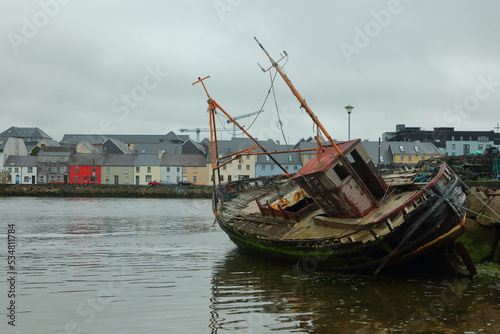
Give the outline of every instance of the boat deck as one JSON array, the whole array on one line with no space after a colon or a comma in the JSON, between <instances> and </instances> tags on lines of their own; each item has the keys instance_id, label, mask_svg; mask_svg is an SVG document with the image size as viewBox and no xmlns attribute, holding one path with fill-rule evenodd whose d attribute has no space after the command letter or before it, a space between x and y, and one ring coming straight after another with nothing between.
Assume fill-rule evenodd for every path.
<instances>
[{"instance_id":1,"label":"boat deck","mask_svg":"<svg viewBox=\"0 0 500 334\"><path fill-rule=\"evenodd\" d=\"M267 238L286 240L301 240L336 237L337 238L348 237L350 241L368 241L385 234L402 223L403 218L401 213L392 220L387 221L387 216L394 212L400 211L401 207L407 206L406 213L416 207L417 203L410 201L419 192L419 188L409 188L403 187L391 188L390 192L379 205L378 209L361 218L341 218L327 217L321 209L317 209L298 221L262 215L254 199L269 192L275 186L246 189L237 193L237 197L224 200L222 209L220 213L223 218L230 221L240 230Z\"/></svg>"}]
</instances>

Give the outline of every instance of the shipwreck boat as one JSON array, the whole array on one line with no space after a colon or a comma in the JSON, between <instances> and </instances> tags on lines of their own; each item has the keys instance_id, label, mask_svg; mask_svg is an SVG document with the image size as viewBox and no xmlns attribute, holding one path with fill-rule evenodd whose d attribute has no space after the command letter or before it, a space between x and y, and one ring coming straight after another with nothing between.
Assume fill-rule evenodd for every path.
<instances>
[{"instance_id":1,"label":"shipwreck boat","mask_svg":"<svg viewBox=\"0 0 500 334\"><path fill-rule=\"evenodd\" d=\"M411 172L382 178L359 140L336 143L331 137L293 85L278 63L287 57L286 53L276 63L261 44L257 41L273 65L268 70L274 68L280 74L318 129L316 155L293 175L282 167L284 174L222 183L220 170L228 164L247 155L265 154L279 166L274 156L293 151L269 152L214 100L210 96L203 80L210 77L200 78L194 84L201 83L208 97L208 105L212 178L214 190L213 203L213 212L218 223L236 245L247 251L267 258L299 263L307 270L366 271L378 274L382 269L400 265L449 246L464 232L465 215L462 206L466 197L466 187L450 167L443 163L424 173ZM216 113L226 117L243 131L255 145L224 156L219 155L216 121ZM465 249L458 244L460 253L470 265Z\"/></svg>"}]
</instances>

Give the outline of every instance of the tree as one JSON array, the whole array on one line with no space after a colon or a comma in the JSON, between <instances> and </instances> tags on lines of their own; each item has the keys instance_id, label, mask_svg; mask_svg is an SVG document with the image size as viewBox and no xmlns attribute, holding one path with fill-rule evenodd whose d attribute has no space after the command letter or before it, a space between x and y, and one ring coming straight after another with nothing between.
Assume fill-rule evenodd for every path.
<instances>
[{"instance_id":1,"label":"tree","mask_svg":"<svg viewBox=\"0 0 500 334\"><path fill-rule=\"evenodd\" d=\"M0 184L9 184L11 182L12 178L10 171L6 170L0 170Z\"/></svg>"}]
</instances>

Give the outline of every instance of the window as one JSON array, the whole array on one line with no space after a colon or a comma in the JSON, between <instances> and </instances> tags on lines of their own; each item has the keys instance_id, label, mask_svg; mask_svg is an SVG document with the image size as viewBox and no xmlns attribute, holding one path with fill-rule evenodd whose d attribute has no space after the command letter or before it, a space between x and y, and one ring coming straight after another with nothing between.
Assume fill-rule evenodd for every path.
<instances>
[{"instance_id":1,"label":"window","mask_svg":"<svg viewBox=\"0 0 500 334\"><path fill-rule=\"evenodd\" d=\"M111 171L110 167L106 167L106 173L110 173Z\"/></svg>"},{"instance_id":2,"label":"window","mask_svg":"<svg viewBox=\"0 0 500 334\"><path fill-rule=\"evenodd\" d=\"M400 157L400 161L404 161L404 157L402 154Z\"/></svg>"},{"instance_id":3,"label":"window","mask_svg":"<svg viewBox=\"0 0 500 334\"><path fill-rule=\"evenodd\" d=\"M483 144L478 144L478 150L483 150Z\"/></svg>"},{"instance_id":4,"label":"window","mask_svg":"<svg viewBox=\"0 0 500 334\"><path fill-rule=\"evenodd\" d=\"M415 152L418 153L420 152L419 148L416 144L414 147Z\"/></svg>"},{"instance_id":5,"label":"window","mask_svg":"<svg viewBox=\"0 0 500 334\"><path fill-rule=\"evenodd\" d=\"M66 167L62 166L64 167L60 167L60 173L65 173L66 171Z\"/></svg>"},{"instance_id":6,"label":"window","mask_svg":"<svg viewBox=\"0 0 500 334\"><path fill-rule=\"evenodd\" d=\"M408 156L408 161L412 161L412 156L410 156L412 155Z\"/></svg>"},{"instance_id":7,"label":"window","mask_svg":"<svg viewBox=\"0 0 500 334\"><path fill-rule=\"evenodd\" d=\"M180 172L180 167L177 167L176 170L178 172Z\"/></svg>"},{"instance_id":8,"label":"window","mask_svg":"<svg viewBox=\"0 0 500 334\"><path fill-rule=\"evenodd\" d=\"M425 160L425 156L421 156L421 160Z\"/></svg>"},{"instance_id":9,"label":"window","mask_svg":"<svg viewBox=\"0 0 500 334\"><path fill-rule=\"evenodd\" d=\"M294 171L297 171L298 170L298 166L296 165L294 165Z\"/></svg>"},{"instance_id":10,"label":"window","mask_svg":"<svg viewBox=\"0 0 500 334\"><path fill-rule=\"evenodd\" d=\"M138 173L140 172L140 167L135 167L135 172Z\"/></svg>"},{"instance_id":11,"label":"window","mask_svg":"<svg viewBox=\"0 0 500 334\"><path fill-rule=\"evenodd\" d=\"M350 175L346 168L340 163L339 163L333 167L333 169L340 179L343 180L347 178Z\"/></svg>"},{"instance_id":12,"label":"window","mask_svg":"<svg viewBox=\"0 0 500 334\"><path fill-rule=\"evenodd\" d=\"M30 182L30 177L29 176L25 176L24 178L24 182Z\"/></svg>"},{"instance_id":13,"label":"window","mask_svg":"<svg viewBox=\"0 0 500 334\"><path fill-rule=\"evenodd\" d=\"M270 170L273 171L274 171L275 167L275 165L270 165Z\"/></svg>"},{"instance_id":14,"label":"window","mask_svg":"<svg viewBox=\"0 0 500 334\"><path fill-rule=\"evenodd\" d=\"M263 170L267 169L265 167L267 166L263 165L261 167L262 171Z\"/></svg>"},{"instance_id":15,"label":"window","mask_svg":"<svg viewBox=\"0 0 500 334\"><path fill-rule=\"evenodd\" d=\"M288 160L289 162L293 162L293 159L291 154L288 155Z\"/></svg>"},{"instance_id":16,"label":"window","mask_svg":"<svg viewBox=\"0 0 500 334\"><path fill-rule=\"evenodd\" d=\"M223 165L222 169L225 170L227 169L227 165Z\"/></svg>"},{"instance_id":17,"label":"window","mask_svg":"<svg viewBox=\"0 0 500 334\"><path fill-rule=\"evenodd\" d=\"M146 150L144 149L142 149L141 153L144 154L146 153Z\"/></svg>"},{"instance_id":18,"label":"window","mask_svg":"<svg viewBox=\"0 0 500 334\"><path fill-rule=\"evenodd\" d=\"M110 177L108 176L105 177L105 182L108 183L110 182Z\"/></svg>"},{"instance_id":19,"label":"window","mask_svg":"<svg viewBox=\"0 0 500 334\"><path fill-rule=\"evenodd\" d=\"M41 160L44 162L47 162L48 160L49 159L45 157Z\"/></svg>"},{"instance_id":20,"label":"window","mask_svg":"<svg viewBox=\"0 0 500 334\"><path fill-rule=\"evenodd\" d=\"M456 149L456 144L452 144L451 147L452 149Z\"/></svg>"},{"instance_id":21,"label":"window","mask_svg":"<svg viewBox=\"0 0 500 334\"><path fill-rule=\"evenodd\" d=\"M169 172L170 172L170 167L166 167L166 171Z\"/></svg>"},{"instance_id":22,"label":"window","mask_svg":"<svg viewBox=\"0 0 500 334\"><path fill-rule=\"evenodd\" d=\"M151 167L147 167L147 173L151 173Z\"/></svg>"},{"instance_id":23,"label":"window","mask_svg":"<svg viewBox=\"0 0 500 334\"><path fill-rule=\"evenodd\" d=\"M197 167L193 167L193 173L197 173Z\"/></svg>"},{"instance_id":24,"label":"window","mask_svg":"<svg viewBox=\"0 0 500 334\"><path fill-rule=\"evenodd\" d=\"M129 184L130 183L129 180L129 176L127 176L129 175L125 176L125 184Z\"/></svg>"},{"instance_id":25,"label":"window","mask_svg":"<svg viewBox=\"0 0 500 334\"><path fill-rule=\"evenodd\" d=\"M58 158L52 157L51 161L54 163L58 160L56 159Z\"/></svg>"},{"instance_id":26,"label":"window","mask_svg":"<svg viewBox=\"0 0 500 334\"><path fill-rule=\"evenodd\" d=\"M48 167L43 167L43 173L47 173L48 171Z\"/></svg>"},{"instance_id":27,"label":"window","mask_svg":"<svg viewBox=\"0 0 500 334\"><path fill-rule=\"evenodd\" d=\"M470 153L470 144L463 144L463 154L465 155L469 155Z\"/></svg>"},{"instance_id":28,"label":"window","mask_svg":"<svg viewBox=\"0 0 500 334\"><path fill-rule=\"evenodd\" d=\"M33 173L33 167L28 167L28 173Z\"/></svg>"},{"instance_id":29,"label":"window","mask_svg":"<svg viewBox=\"0 0 500 334\"><path fill-rule=\"evenodd\" d=\"M266 154L265 159L266 161L270 161L270 157L267 155Z\"/></svg>"},{"instance_id":30,"label":"window","mask_svg":"<svg viewBox=\"0 0 500 334\"><path fill-rule=\"evenodd\" d=\"M123 171L124 174L128 174L129 173L129 169L128 168L124 168Z\"/></svg>"},{"instance_id":31,"label":"window","mask_svg":"<svg viewBox=\"0 0 500 334\"><path fill-rule=\"evenodd\" d=\"M75 182L78 181L78 175L77 177L75 174L74 179Z\"/></svg>"},{"instance_id":32,"label":"window","mask_svg":"<svg viewBox=\"0 0 500 334\"><path fill-rule=\"evenodd\" d=\"M15 167L14 170L15 173L18 173L19 171L19 167Z\"/></svg>"},{"instance_id":33,"label":"window","mask_svg":"<svg viewBox=\"0 0 500 334\"><path fill-rule=\"evenodd\" d=\"M220 175L220 181L223 182L224 180L224 175Z\"/></svg>"},{"instance_id":34,"label":"window","mask_svg":"<svg viewBox=\"0 0 500 334\"><path fill-rule=\"evenodd\" d=\"M152 176L150 175L146 175L145 178L145 182L151 182L152 180Z\"/></svg>"},{"instance_id":35,"label":"window","mask_svg":"<svg viewBox=\"0 0 500 334\"><path fill-rule=\"evenodd\" d=\"M197 176L193 176L193 183L196 183L197 181Z\"/></svg>"},{"instance_id":36,"label":"window","mask_svg":"<svg viewBox=\"0 0 500 334\"><path fill-rule=\"evenodd\" d=\"M249 160L250 160L250 155L246 155L246 159Z\"/></svg>"},{"instance_id":37,"label":"window","mask_svg":"<svg viewBox=\"0 0 500 334\"><path fill-rule=\"evenodd\" d=\"M45 182L44 176L43 175L39 175L38 180L41 182Z\"/></svg>"},{"instance_id":38,"label":"window","mask_svg":"<svg viewBox=\"0 0 500 334\"><path fill-rule=\"evenodd\" d=\"M457 154L454 152L452 152L452 156L455 156Z\"/></svg>"},{"instance_id":39,"label":"window","mask_svg":"<svg viewBox=\"0 0 500 334\"><path fill-rule=\"evenodd\" d=\"M65 162L65 158L63 157L61 157L60 160L60 162Z\"/></svg>"},{"instance_id":40,"label":"window","mask_svg":"<svg viewBox=\"0 0 500 334\"><path fill-rule=\"evenodd\" d=\"M247 164L246 166L246 170L250 170L250 165Z\"/></svg>"},{"instance_id":41,"label":"window","mask_svg":"<svg viewBox=\"0 0 500 334\"><path fill-rule=\"evenodd\" d=\"M183 173L187 173L187 167L183 167Z\"/></svg>"},{"instance_id":42,"label":"window","mask_svg":"<svg viewBox=\"0 0 500 334\"><path fill-rule=\"evenodd\" d=\"M312 158L312 154L308 154L308 160L311 160Z\"/></svg>"},{"instance_id":43,"label":"window","mask_svg":"<svg viewBox=\"0 0 500 334\"><path fill-rule=\"evenodd\" d=\"M56 173L57 169L56 167L52 167L51 169L51 173Z\"/></svg>"},{"instance_id":44,"label":"window","mask_svg":"<svg viewBox=\"0 0 500 334\"><path fill-rule=\"evenodd\" d=\"M74 171L75 169L75 173L79 173L79 166L75 166Z\"/></svg>"},{"instance_id":45,"label":"window","mask_svg":"<svg viewBox=\"0 0 500 334\"><path fill-rule=\"evenodd\" d=\"M399 147L400 152L405 152L404 148L401 144Z\"/></svg>"},{"instance_id":46,"label":"window","mask_svg":"<svg viewBox=\"0 0 500 334\"><path fill-rule=\"evenodd\" d=\"M242 169L242 165L240 163L238 166L238 170L241 170Z\"/></svg>"},{"instance_id":47,"label":"window","mask_svg":"<svg viewBox=\"0 0 500 334\"><path fill-rule=\"evenodd\" d=\"M381 163L385 163L384 158L385 157L381 156L379 158Z\"/></svg>"}]
</instances>

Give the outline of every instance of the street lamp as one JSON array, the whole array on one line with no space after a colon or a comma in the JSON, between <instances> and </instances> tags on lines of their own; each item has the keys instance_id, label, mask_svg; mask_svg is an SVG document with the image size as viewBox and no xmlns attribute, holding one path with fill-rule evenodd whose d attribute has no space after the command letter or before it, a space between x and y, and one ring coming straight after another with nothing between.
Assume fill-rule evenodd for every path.
<instances>
[{"instance_id":1,"label":"street lamp","mask_svg":"<svg viewBox=\"0 0 500 334\"><path fill-rule=\"evenodd\" d=\"M354 107L350 105L347 105L345 108L348 114L348 142L350 139L350 115L352 111L352 110Z\"/></svg>"}]
</instances>

